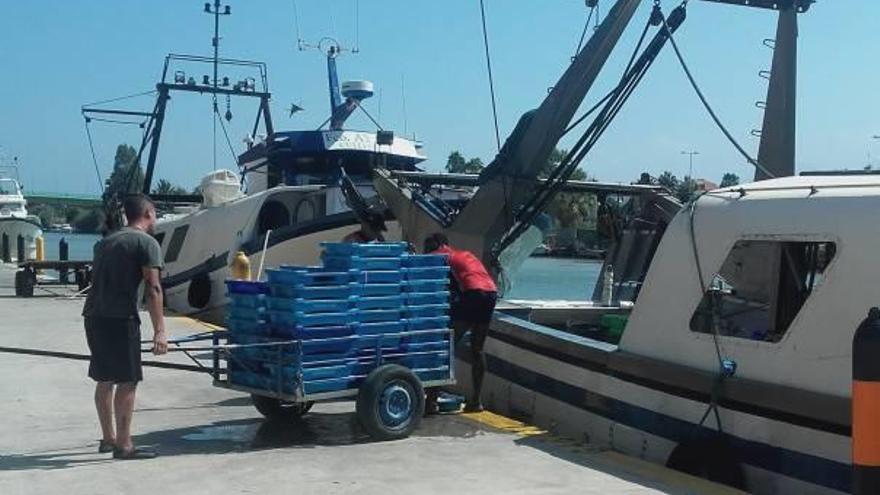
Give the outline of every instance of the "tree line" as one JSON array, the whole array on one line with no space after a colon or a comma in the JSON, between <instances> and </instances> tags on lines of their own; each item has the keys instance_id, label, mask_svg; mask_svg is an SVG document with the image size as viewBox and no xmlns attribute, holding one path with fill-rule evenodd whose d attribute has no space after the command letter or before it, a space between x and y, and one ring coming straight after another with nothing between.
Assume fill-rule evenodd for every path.
<instances>
[{"instance_id":1,"label":"tree line","mask_svg":"<svg viewBox=\"0 0 880 495\"><path fill-rule=\"evenodd\" d=\"M112 172L105 182L102 198L105 202L116 194L123 195L142 191L144 182L144 172L137 158L137 150L129 144L119 144L116 150ZM105 214L102 206L92 207L83 207L39 204L29 207L30 213L37 215L41 220L44 227L59 223L69 223L77 232L92 233L100 232L105 218ZM152 190L152 194L189 194L188 190L165 179L160 179Z\"/></svg>"}]
</instances>

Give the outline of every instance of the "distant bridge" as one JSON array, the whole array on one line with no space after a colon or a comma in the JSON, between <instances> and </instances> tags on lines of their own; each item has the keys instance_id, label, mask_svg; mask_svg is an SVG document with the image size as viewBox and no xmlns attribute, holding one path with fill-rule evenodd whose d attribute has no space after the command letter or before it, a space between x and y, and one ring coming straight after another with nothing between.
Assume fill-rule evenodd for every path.
<instances>
[{"instance_id":1,"label":"distant bridge","mask_svg":"<svg viewBox=\"0 0 880 495\"><path fill-rule=\"evenodd\" d=\"M30 206L41 204L45 205L62 206L93 207L99 207L103 204L101 196L85 194L76 194L58 193L34 191L25 191L24 196Z\"/></svg>"}]
</instances>

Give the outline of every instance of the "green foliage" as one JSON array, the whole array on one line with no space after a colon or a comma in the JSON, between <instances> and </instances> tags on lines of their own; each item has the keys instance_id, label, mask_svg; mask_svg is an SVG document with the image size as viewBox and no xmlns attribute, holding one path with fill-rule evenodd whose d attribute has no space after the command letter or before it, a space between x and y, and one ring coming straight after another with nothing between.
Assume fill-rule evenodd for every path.
<instances>
[{"instance_id":1,"label":"green foliage","mask_svg":"<svg viewBox=\"0 0 880 495\"><path fill-rule=\"evenodd\" d=\"M668 171L664 171L656 180L657 184L664 187L670 191L674 193L679 187L679 181L677 177Z\"/></svg>"},{"instance_id":2,"label":"green foliage","mask_svg":"<svg viewBox=\"0 0 880 495\"><path fill-rule=\"evenodd\" d=\"M540 172L538 176L540 178L548 178L552 172L563 160L568 153L568 151L554 148ZM568 180L581 181L585 181L590 180L587 173L579 168L576 168Z\"/></svg>"},{"instance_id":3,"label":"green foliage","mask_svg":"<svg viewBox=\"0 0 880 495\"><path fill-rule=\"evenodd\" d=\"M696 183L690 176L685 176L681 181L673 192L676 197L683 203L686 203L693 199L696 188Z\"/></svg>"},{"instance_id":4,"label":"green foliage","mask_svg":"<svg viewBox=\"0 0 880 495\"><path fill-rule=\"evenodd\" d=\"M117 148L115 157L113 170L110 176L106 181L104 196L105 200L116 195L122 197L129 193L134 193L142 190L144 179L144 173L137 159L137 150L128 144L120 144Z\"/></svg>"},{"instance_id":5,"label":"green foliage","mask_svg":"<svg viewBox=\"0 0 880 495\"><path fill-rule=\"evenodd\" d=\"M658 183L656 179L652 177L648 172L642 172L640 177L636 184L641 185L655 185Z\"/></svg>"},{"instance_id":6,"label":"green foliage","mask_svg":"<svg viewBox=\"0 0 880 495\"><path fill-rule=\"evenodd\" d=\"M478 174L483 170L484 165L480 158L474 158L467 160L459 151L453 151L448 158L446 166L446 171L450 173L471 174Z\"/></svg>"},{"instance_id":7,"label":"green foliage","mask_svg":"<svg viewBox=\"0 0 880 495\"><path fill-rule=\"evenodd\" d=\"M169 181L165 179L160 179L152 191L152 194L161 195L185 195L189 193L185 188L173 184Z\"/></svg>"},{"instance_id":8,"label":"green foliage","mask_svg":"<svg viewBox=\"0 0 880 495\"><path fill-rule=\"evenodd\" d=\"M737 174L731 173L725 173L722 178L720 185L720 187L728 187L735 186L740 184L740 179Z\"/></svg>"},{"instance_id":9,"label":"green foliage","mask_svg":"<svg viewBox=\"0 0 880 495\"><path fill-rule=\"evenodd\" d=\"M104 217L103 212L99 209L94 209L86 211L85 209L73 222L72 225L78 232L98 232L104 221Z\"/></svg>"}]
</instances>

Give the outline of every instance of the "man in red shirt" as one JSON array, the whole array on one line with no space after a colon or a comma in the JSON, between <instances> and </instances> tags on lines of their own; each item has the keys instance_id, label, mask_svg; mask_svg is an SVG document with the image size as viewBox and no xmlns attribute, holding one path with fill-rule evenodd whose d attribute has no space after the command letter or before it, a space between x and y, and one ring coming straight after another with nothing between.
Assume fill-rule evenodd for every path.
<instances>
[{"instance_id":1,"label":"man in red shirt","mask_svg":"<svg viewBox=\"0 0 880 495\"><path fill-rule=\"evenodd\" d=\"M469 251L455 249L450 246L447 237L441 233L434 233L424 240L424 253L447 255L452 277L459 291L454 291L451 306L451 317L456 341L460 340L467 331L471 332L470 343L472 362L471 366L473 383L473 394L466 404L465 412L477 412L482 410L481 391L486 367L485 356L483 350L497 299L497 286L482 261ZM437 394L429 394L425 410L435 407Z\"/></svg>"}]
</instances>

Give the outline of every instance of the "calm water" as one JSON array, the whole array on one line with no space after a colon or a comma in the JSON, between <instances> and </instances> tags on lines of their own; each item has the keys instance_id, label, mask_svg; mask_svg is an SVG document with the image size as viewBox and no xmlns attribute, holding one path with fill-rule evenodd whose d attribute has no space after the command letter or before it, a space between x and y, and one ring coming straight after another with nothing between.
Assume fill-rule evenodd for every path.
<instances>
[{"instance_id":1,"label":"calm water","mask_svg":"<svg viewBox=\"0 0 880 495\"><path fill-rule=\"evenodd\" d=\"M513 287L506 296L507 299L576 300L581 301L590 299L601 270L601 262L582 260L536 257L527 259L521 268L512 279Z\"/></svg>"},{"instance_id":2,"label":"calm water","mask_svg":"<svg viewBox=\"0 0 880 495\"><path fill-rule=\"evenodd\" d=\"M51 260L57 260L59 257L59 242L63 237L68 244L69 252L69 259L74 260L91 260L92 256L94 243L101 239L100 235L94 234L66 234L45 232L44 238L46 253L46 259Z\"/></svg>"},{"instance_id":3,"label":"calm water","mask_svg":"<svg viewBox=\"0 0 880 495\"><path fill-rule=\"evenodd\" d=\"M529 258L513 278L514 286L506 297L510 299L584 300L590 298L601 269L601 263L593 261L546 258ZM100 235L45 233L47 259L58 259L58 243L63 236L69 245L70 260L91 260L93 244L100 239Z\"/></svg>"}]
</instances>

